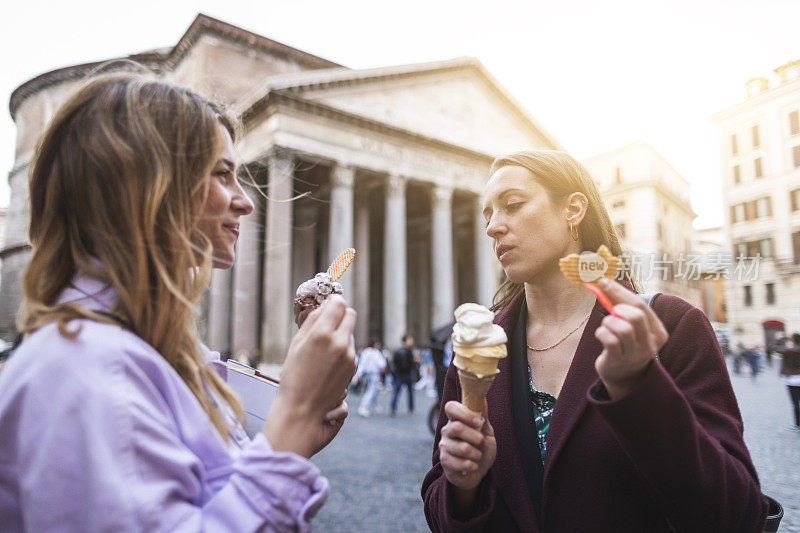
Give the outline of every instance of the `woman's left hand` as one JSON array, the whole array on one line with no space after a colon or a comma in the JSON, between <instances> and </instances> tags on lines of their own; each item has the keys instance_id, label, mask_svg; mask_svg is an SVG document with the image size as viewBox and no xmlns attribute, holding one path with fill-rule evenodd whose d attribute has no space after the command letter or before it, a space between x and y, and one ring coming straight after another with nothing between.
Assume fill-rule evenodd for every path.
<instances>
[{"instance_id":1,"label":"woman's left hand","mask_svg":"<svg viewBox=\"0 0 800 533\"><path fill-rule=\"evenodd\" d=\"M604 345L604 349L595 362L595 367L611 398L615 400L626 395L639 383L651 361L668 339L668 334L661 321L651 308L635 294L618 283L603 278L596 284L614 304L614 310L621 318L610 315L605 317L595 333L595 337Z\"/></svg>"},{"instance_id":2,"label":"woman's left hand","mask_svg":"<svg viewBox=\"0 0 800 533\"><path fill-rule=\"evenodd\" d=\"M343 426L344 422L349 413L347 401L342 400L339 406L326 414L324 419L320 424L317 441L314 445L313 454L316 454L329 444L336 436ZM343 396L347 396L347 391L345 391Z\"/></svg>"}]
</instances>

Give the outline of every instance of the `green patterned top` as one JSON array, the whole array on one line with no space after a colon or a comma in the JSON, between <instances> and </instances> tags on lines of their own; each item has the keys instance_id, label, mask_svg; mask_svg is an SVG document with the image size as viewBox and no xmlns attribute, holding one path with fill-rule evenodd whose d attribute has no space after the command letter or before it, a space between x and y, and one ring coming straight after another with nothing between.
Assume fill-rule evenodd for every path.
<instances>
[{"instance_id":1,"label":"green patterned top","mask_svg":"<svg viewBox=\"0 0 800 533\"><path fill-rule=\"evenodd\" d=\"M544 463L546 448L546 439L553 411L556 401L555 397L545 392L539 391L534 387L530 365L528 365L529 391L534 414L539 444L540 454L540 458L543 465Z\"/></svg>"}]
</instances>

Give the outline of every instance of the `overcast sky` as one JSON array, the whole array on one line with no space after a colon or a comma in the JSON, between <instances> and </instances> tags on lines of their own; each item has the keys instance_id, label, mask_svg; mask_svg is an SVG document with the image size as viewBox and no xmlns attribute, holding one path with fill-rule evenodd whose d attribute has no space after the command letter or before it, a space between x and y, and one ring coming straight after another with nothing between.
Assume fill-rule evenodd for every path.
<instances>
[{"instance_id":1,"label":"overcast sky","mask_svg":"<svg viewBox=\"0 0 800 533\"><path fill-rule=\"evenodd\" d=\"M696 228L722 224L720 154L716 132L708 116L744 99L744 82L757 75L775 80L773 69L800 56L800 2L793 0L692 0L468 1L406 0L402 2L347 0L226 1L146 0L126 3L86 0L63 2L31 0L4 5L0 29L0 49L3 55L0 88L5 110L0 121L0 207L8 204L7 171L12 169L15 128L6 109L11 92L29 78L58 67L115 57L176 44L198 11L355 69L474 56L572 153L582 159L640 139L650 142L692 185L692 205L698 216Z\"/></svg>"}]
</instances>

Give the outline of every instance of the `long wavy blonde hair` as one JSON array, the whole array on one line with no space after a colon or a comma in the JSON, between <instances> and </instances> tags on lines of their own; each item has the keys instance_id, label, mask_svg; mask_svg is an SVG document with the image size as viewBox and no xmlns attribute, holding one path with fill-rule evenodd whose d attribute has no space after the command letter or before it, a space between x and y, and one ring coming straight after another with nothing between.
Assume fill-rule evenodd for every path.
<instances>
[{"instance_id":1,"label":"long wavy blonde hair","mask_svg":"<svg viewBox=\"0 0 800 533\"><path fill-rule=\"evenodd\" d=\"M538 150L518 152L498 158L493 162L489 175L492 175L500 169L507 166L516 166L526 169L534 180L545 189L551 202L555 203L565 200L571 193L582 192L588 199L587 212L577 229L581 250L596 250L603 244L607 246L613 255L618 256L622 253L620 242L598 189L587 169L579 162L566 152L551 150ZM497 311L507 306L515 296L523 290L523 284L504 280L493 298L492 311ZM624 273L624 279L636 287L627 269Z\"/></svg>"},{"instance_id":2,"label":"long wavy blonde hair","mask_svg":"<svg viewBox=\"0 0 800 533\"><path fill-rule=\"evenodd\" d=\"M24 299L18 322L19 331L28 334L54 321L62 335L74 339L80 329L66 327L71 320L82 317L102 322L113 322L108 317L76 304L58 304L58 297L79 271L106 282L116 290L119 303L110 311L165 358L194 394L225 441L228 437L228 426L211 394L226 401L241 421L244 412L235 394L205 361L197 328L198 302L210 283L212 249L210 240L197 229L209 189L208 176L223 142L220 123L236 138L237 126L219 107L190 90L142 74L118 73L102 75L79 88L59 109L45 131L32 162L29 185L31 214L29 237L34 250L24 276Z\"/></svg>"}]
</instances>

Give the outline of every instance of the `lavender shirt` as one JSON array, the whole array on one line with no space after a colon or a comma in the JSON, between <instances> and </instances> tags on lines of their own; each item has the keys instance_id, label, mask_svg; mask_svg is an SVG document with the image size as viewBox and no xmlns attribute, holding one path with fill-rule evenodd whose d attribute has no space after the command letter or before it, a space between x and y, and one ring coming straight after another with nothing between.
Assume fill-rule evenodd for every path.
<instances>
[{"instance_id":1,"label":"lavender shirt","mask_svg":"<svg viewBox=\"0 0 800 533\"><path fill-rule=\"evenodd\" d=\"M53 323L30 335L0 372L0 531L259 531L310 531L310 521L328 497L329 484L312 463L293 453L274 452L262 433L250 442L240 425L232 426L230 442L226 444L191 391L168 363L147 343L121 327L80 319L69 323L82 329L74 341L61 336ZM116 301L116 293L95 279L79 275L60 297L61 302L76 302L91 310L109 310ZM218 354L208 351L209 362L224 373Z\"/></svg>"}]
</instances>

